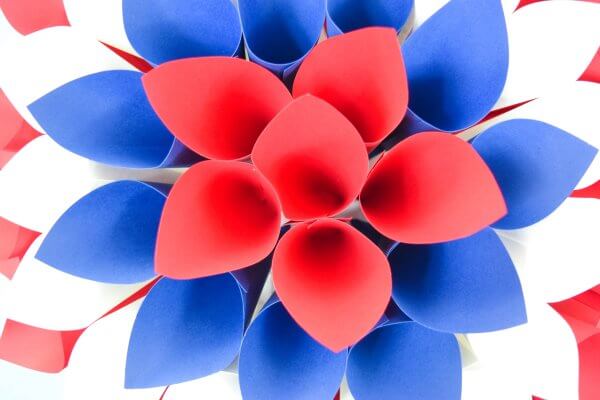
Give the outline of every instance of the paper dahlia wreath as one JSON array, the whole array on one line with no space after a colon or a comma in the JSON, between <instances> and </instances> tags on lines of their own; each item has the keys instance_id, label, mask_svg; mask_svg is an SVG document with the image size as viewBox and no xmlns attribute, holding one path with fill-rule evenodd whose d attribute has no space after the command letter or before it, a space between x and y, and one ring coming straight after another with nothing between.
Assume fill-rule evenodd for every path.
<instances>
[{"instance_id":1,"label":"paper dahlia wreath","mask_svg":"<svg viewBox=\"0 0 600 400\"><path fill-rule=\"evenodd\" d=\"M16 135L0 143L11 158L0 173L1 263L5 275L2 311L7 317L0 345L1 358L35 370L57 373L51 384L62 390L43 399L235 399L260 400L353 398L357 400L518 399L576 400L578 396L577 342L569 327L547 303L568 299L600 283L595 227L600 221L598 200L569 197L600 177L597 161L599 86L575 81L584 73L600 44L600 5L581 1L545 1L516 9L517 1L482 0L420 1L402 0L185 0L35 1L1 1L7 21L2 24L0 77L3 93L3 127ZM39 376L21 376L18 386L30 386Z\"/></svg>"}]
</instances>

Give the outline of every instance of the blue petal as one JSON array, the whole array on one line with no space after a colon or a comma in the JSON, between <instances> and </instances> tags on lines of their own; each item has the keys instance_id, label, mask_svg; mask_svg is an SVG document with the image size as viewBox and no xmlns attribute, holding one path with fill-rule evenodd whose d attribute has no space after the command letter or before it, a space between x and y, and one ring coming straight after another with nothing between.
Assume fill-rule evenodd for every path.
<instances>
[{"instance_id":1,"label":"blue petal","mask_svg":"<svg viewBox=\"0 0 600 400\"><path fill-rule=\"evenodd\" d=\"M512 229L521 228L536 223L550 214L570 195L586 171L596 155L597 149L564 131L548 124L533 120L517 119L500 123L488 129L473 140L472 144L491 169L502 191L509 213L493 226L502 229Z\"/></svg>"},{"instance_id":2,"label":"blue petal","mask_svg":"<svg viewBox=\"0 0 600 400\"><path fill-rule=\"evenodd\" d=\"M141 282L154 277L154 251L159 222L165 199L165 194L153 186L138 181L117 181L95 190L78 201L63 214L48 233L36 255L38 259L64 272L95 281L122 284Z\"/></svg>"},{"instance_id":3,"label":"blue petal","mask_svg":"<svg viewBox=\"0 0 600 400\"><path fill-rule=\"evenodd\" d=\"M413 322L401 322L380 327L376 329L350 350L346 375L350 391L356 400L430 400L434 399L453 400L461 400L461 359L458 343L453 335L430 330Z\"/></svg>"},{"instance_id":4,"label":"blue petal","mask_svg":"<svg viewBox=\"0 0 600 400\"><path fill-rule=\"evenodd\" d=\"M51 137L59 144L69 150L84 157L103 163L132 168L146 168L160 166L169 155L175 139L154 113L147 99L142 86L141 78L142 74L138 72L120 70L97 73L74 80L58 88L31 104L29 108L35 118Z\"/></svg>"},{"instance_id":5,"label":"blue petal","mask_svg":"<svg viewBox=\"0 0 600 400\"><path fill-rule=\"evenodd\" d=\"M485 116L497 101L505 83L508 66L508 41L503 11L500 0L452 0L429 19L408 38L403 47L403 51L409 84L409 107L411 111L406 118L411 119L424 120L419 123L405 123L405 128L423 130L423 125L429 125L429 130L436 129L448 131L460 130L475 123Z\"/></svg>"},{"instance_id":6,"label":"blue petal","mask_svg":"<svg viewBox=\"0 0 600 400\"><path fill-rule=\"evenodd\" d=\"M123 0L123 14L126 33L132 45L141 56L155 64L182 58L202 56L231 56L237 53L241 42L241 28L237 11L231 0Z\"/></svg>"},{"instance_id":7,"label":"blue petal","mask_svg":"<svg viewBox=\"0 0 600 400\"><path fill-rule=\"evenodd\" d=\"M256 400L283 399L290 400L313 399L332 399L336 393L343 377L347 358L347 350L336 354L317 343L296 324L279 301L271 301L250 325L243 342L239 362L239 371L241 390L245 400Z\"/></svg>"},{"instance_id":8,"label":"blue petal","mask_svg":"<svg viewBox=\"0 0 600 400\"><path fill-rule=\"evenodd\" d=\"M373 26L382 26L394 28L399 33L409 21L412 12L414 7L414 0L327 0L327 32L329 37L363 28Z\"/></svg>"},{"instance_id":9,"label":"blue petal","mask_svg":"<svg viewBox=\"0 0 600 400\"><path fill-rule=\"evenodd\" d=\"M282 1L278 0L239 0L239 9L249 58L280 76L284 74L289 75L291 70L295 70L299 63L318 41L325 18L325 0Z\"/></svg>"},{"instance_id":10,"label":"blue petal","mask_svg":"<svg viewBox=\"0 0 600 400\"><path fill-rule=\"evenodd\" d=\"M467 238L449 242L427 245L416 245L398 244L388 256L392 268L393 284L393 298L404 313L417 322L432 329L456 333L470 333L492 331L515 326L526 322L526 315L522 291L519 279L509 255L495 232L489 227L480 232Z\"/></svg>"},{"instance_id":11,"label":"blue petal","mask_svg":"<svg viewBox=\"0 0 600 400\"><path fill-rule=\"evenodd\" d=\"M244 316L243 293L234 277L230 273L206 278L182 281L163 278L153 287L143 303L136 318L130 339L127 357L125 385L128 388L138 388L164 386L198 378L223 370L236 358L242 338L244 325Z\"/></svg>"}]
</instances>

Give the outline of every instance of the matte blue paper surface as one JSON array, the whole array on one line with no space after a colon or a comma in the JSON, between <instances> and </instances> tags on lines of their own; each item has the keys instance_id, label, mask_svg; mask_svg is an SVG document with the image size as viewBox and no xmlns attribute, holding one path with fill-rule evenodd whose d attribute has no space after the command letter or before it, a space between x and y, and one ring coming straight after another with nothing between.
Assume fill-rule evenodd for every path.
<instances>
[{"instance_id":1,"label":"matte blue paper surface","mask_svg":"<svg viewBox=\"0 0 600 400\"><path fill-rule=\"evenodd\" d=\"M485 116L497 101L504 86L508 67L508 42L504 15L500 0L452 0L429 19L412 34L402 46L409 84L409 108L412 112L407 114L403 128L410 134L425 130L456 131L467 127L477 122Z\"/></svg>"},{"instance_id":2,"label":"matte blue paper surface","mask_svg":"<svg viewBox=\"0 0 600 400\"><path fill-rule=\"evenodd\" d=\"M139 168L148 168L164 166L164 160L169 157L175 139L154 112L147 99L142 86L141 73L132 71L114 70L88 75L65 84L32 103L29 108L35 118L51 137L59 144L69 150L86 158L103 163L122 167Z\"/></svg>"},{"instance_id":3,"label":"matte blue paper surface","mask_svg":"<svg viewBox=\"0 0 600 400\"><path fill-rule=\"evenodd\" d=\"M400 322L379 327L350 350L346 375L350 390L356 400L431 400L435 399L452 400L460 400L462 368L459 347L455 337L450 334L432 331L413 322Z\"/></svg>"},{"instance_id":4,"label":"matte blue paper surface","mask_svg":"<svg viewBox=\"0 0 600 400\"><path fill-rule=\"evenodd\" d=\"M362 28L373 26L382 26L394 28L399 33L408 21L414 6L414 0L327 0L327 33L329 37L345 33Z\"/></svg>"},{"instance_id":5,"label":"matte blue paper surface","mask_svg":"<svg viewBox=\"0 0 600 400\"><path fill-rule=\"evenodd\" d=\"M347 357L347 350L336 354L317 343L296 324L279 301L273 297L250 326L243 341L239 362L239 372L242 394L245 400L269 400L332 399L335 395L343 378Z\"/></svg>"},{"instance_id":6,"label":"matte blue paper surface","mask_svg":"<svg viewBox=\"0 0 600 400\"><path fill-rule=\"evenodd\" d=\"M597 149L564 131L553 126L539 121L523 119L517 119L502 122L486 130L472 141L473 146L482 157L493 173L501 189L508 208L508 214L492 226L502 229L516 229L534 224L552 213L572 192L597 154Z\"/></svg>"},{"instance_id":7,"label":"matte blue paper surface","mask_svg":"<svg viewBox=\"0 0 600 400\"><path fill-rule=\"evenodd\" d=\"M272 71L277 75L281 77L293 75L300 62L318 41L325 19L325 0L284 1L280 0L238 0L241 20L249 58L253 61Z\"/></svg>"},{"instance_id":8,"label":"matte blue paper surface","mask_svg":"<svg viewBox=\"0 0 600 400\"><path fill-rule=\"evenodd\" d=\"M123 11L125 30L132 45L139 54L150 62L157 64L176 59L201 56L232 56L236 53L241 42L241 28L237 11L231 0L123 0Z\"/></svg>"},{"instance_id":9,"label":"matte blue paper surface","mask_svg":"<svg viewBox=\"0 0 600 400\"><path fill-rule=\"evenodd\" d=\"M234 277L230 273L192 280L174 280L164 277L153 287L141 306L135 321L130 340L127 358L125 386L129 388L164 386L198 378L223 370L234 360L239 350L244 328L244 315L243 292Z\"/></svg>"},{"instance_id":10,"label":"matte blue paper surface","mask_svg":"<svg viewBox=\"0 0 600 400\"><path fill-rule=\"evenodd\" d=\"M392 268L393 288L392 296L402 311L413 320L429 328L452 333L469 333L493 331L525 323L527 319L520 281L511 259L497 235L492 229L487 228L480 232L467 238L449 242L427 245L416 245L398 244L390 253L388 257Z\"/></svg>"},{"instance_id":11,"label":"matte blue paper surface","mask_svg":"<svg viewBox=\"0 0 600 400\"><path fill-rule=\"evenodd\" d=\"M134 181L118 181L98 188L81 199L68 209L52 227L36 254L36 258L61 271L84 278L102 282L121 284L142 282L154 278L154 251L159 222L166 195L161 189L142 182Z\"/></svg>"}]
</instances>

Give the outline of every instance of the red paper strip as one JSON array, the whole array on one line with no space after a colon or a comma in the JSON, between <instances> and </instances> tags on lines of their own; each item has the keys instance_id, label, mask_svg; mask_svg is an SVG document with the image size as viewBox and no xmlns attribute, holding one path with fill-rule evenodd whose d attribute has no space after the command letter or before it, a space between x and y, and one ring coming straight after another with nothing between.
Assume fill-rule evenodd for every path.
<instances>
[{"instance_id":1,"label":"red paper strip","mask_svg":"<svg viewBox=\"0 0 600 400\"><path fill-rule=\"evenodd\" d=\"M585 188L579 189L574 191L571 195L571 197L580 198L593 198L600 199L600 181L598 181L593 184Z\"/></svg>"},{"instance_id":2,"label":"red paper strip","mask_svg":"<svg viewBox=\"0 0 600 400\"><path fill-rule=\"evenodd\" d=\"M0 358L13 363L32 369L44 372L53 373L59 372L66 367L71 353L75 343L84 330L68 331L57 331L38 328L10 320L7 320L0 342Z\"/></svg>"},{"instance_id":3,"label":"red paper strip","mask_svg":"<svg viewBox=\"0 0 600 400\"><path fill-rule=\"evenodd\" d=\"M69 22L66 15L62 0L0 0L0 6L7 19L16 30L24 35L52 26L68 26Z\"/></svg>"},{"instance_id":4,"label":"red paper strip","mask_svg":"<svg viewBox=\"0 0 600 400\"><path fill-rule=\"evenodd\" d=\"M267 126L255 144L252 154L254 164L274 186L280 198L284 214L291 220L303 220L334 215L345 209L358 195L367 175L368 169L368 155L360 135L351 123L338 111L332 106L316 97L305 95L295 100L280 112Z\"/></svg>"},{"instance_id":5,"label":"red paper strip","mask_svg":"<svg viewBox=\"0 0 600 400\"><path fill-rule=\"evenodd\" d=\"M11 280L23 256L31 244L39 235L39 233L27 229L0 217L0 272Z\"/></svg>"},{"instance_id":6,"label":"red paper strip","mask_svg":"<svg viewBox=\"0 0 600 400\"><path fill-rule=\"evenodd\" d=\"M331 38L317 45L304 61L300 67L294 82L293 93L295 97L310 93L325 100L334 106L348 118L356 127L369 148L373 148L394 130L402 120L408 106L408 88L404 65L395 30L390 28L366 28Z\"/></svg>"},{"instance_id":7,"label":"red paper strip","mask_svg":"<svg viewBox=\"0 0 600 400\"><path fill-rule=\"evenodd\" d=\"M401 142L384 155L373 168L360 197L362 210L367 218L378 231L390 238L405 243L432 243L452 240L468 236L495 222L507 212L502 195L493 175L480 157L468 143L445 133L427 132L414 135Z\"/></svg>"},{"instance_id":8,"label":"red paper strip","mask_svg":"<svg viewBox=\"0 0 600 400\"><path fill-rule=\"evenodd\" d=\"M372 329L382 316L389 302L391 294L391 273L387 259L381 250L362 234L347 223L331 219L324 219L311 222L302 223L293 227L283 236L274 253L272 265L274 285L277 293L286 309L299 325L316 340L333 351L338 352L358 341Z\"/></svg>"},{"instance_id":9,"label":"red paper strip","mask_svg":"<svg viewBox=\"0 0 600 400\"><path fill-rule=\"evenodd\" d=\"M279 235L281 212L276 193L271 185L251 164L234 161L216 161L208 160L195 165L182 175L173 187L167 199L161 219L158 235L155 262L157 273L178 279L190 279L223 273L252 265L266 257L276 244Z\"/></svg>"},{"instance_id":10,"label":"red paper strip","mask_svg":"<svg viewBox=\"0 0 600 400\"><path fill-rule=\"evenodd\" d=\"M580 366L580 400L599 400L600 398L600 333L579 344Z\"/></svg>"},{"instance_id":11,"label":"red paper strip","mask_svg":"<svg viewBox=\"0 0 600 400\"><path fill-rule=\"evenodd\" d=\"M241 159L249 156L256 140L269 121L292 99L286 87L269 71L253 63L235 58L223 57L202 57L178 60L160 65L145 75L143 81L148 98L160 118L175 136L187 146L204 157L216 159Z\"/></svg>"},{"instance_id":12,"label":"red paper strip","mask_svg":"<svg viewBox=\"0 0 600 400\"><path fill-rule=\"evenodd\" d=\"M137 69L142 72L148 72L153 69L152 65L143 59L134 55L117 48L105 43L102 43L109 49L122 58Z\"/></svg>"},{"instance_id":13,"label":"red paper strip","mask_svg":"<svg viewBox=\"0 0 600 400\"><path fill-rule=\"evenodd\" d=\"M24 120L10 102L0 88L0 169L9 161L12 156L33 139L41 135Z\"/></svg>"}]
</instances>

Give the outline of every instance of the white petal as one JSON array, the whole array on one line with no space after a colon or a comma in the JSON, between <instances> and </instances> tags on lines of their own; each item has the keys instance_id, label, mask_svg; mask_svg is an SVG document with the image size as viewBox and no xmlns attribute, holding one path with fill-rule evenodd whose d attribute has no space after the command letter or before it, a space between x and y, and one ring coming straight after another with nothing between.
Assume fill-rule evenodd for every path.
<instances>
[{"instance_id":1,"label":"white petal","mask_svg":"<svg viewBox=\"0 0 600 400\"><path fill-rule=\"evenodd\" d=\"M466 140L471 138L488 128L502 121L519 118L535 119L555 126L568 132L600 150L600 132L598 128L600 124L600 114L597 109L600 102L600 84L588 82L574 82L553 93L530 102L490 120L476 126L460 134ZM600 179L600 157L597 156L587 172L577 186L579 188L585 187Z\"/></svg>"},{"instance_id":2,"label":"white petal","mask_svg":"<svg viewBox=\"0 0 600 400\"><path fill-rule=\"evenodd\" d=\"M528 324L498 332L467 335L481 366L491 368L486 372L497 375L495 385L500 391L520 393L518 400L525 395L534 394L545 399L560 400L573 400L578 398L578 353L576 340L568 324L548 305L543 303L539 297L527 297ZM498 399L514 399L513 395L507 395ZM494 388L489 392L484 398L488 399ZM470 387L466 391L477 391ZM467 381L472 378L467 376ZM488 378L493 381L494 377Z\"/></svg>"},{"instance_id":3,"label":"white petal","mask_svg":"<svg viewBox=\"0 0 600 400\"><path fill-rule=\"evenodd\" d=\"M52 374L44 373L32 370L1 360L0 361L0 398L8 400L63 400L63 390L64 374Z\"/></svg>"},{"instance_id":4,"label":"white petal","mask_svg":"<svg viewBox=\"0 0 600 400\"><path fill-rule=\"evenodd\" d=\"M0 336L1 336L6 322L7 316L6 314L8 302L8 293L10 282L4 275L0 274Z\"/></svg>"},{"instance_id":5,"label":"white petal","mask_svg":"<svg viewBox=\"0 0 600 400\"><path fill-rule=\"evenodd\" d=\"M545 302L556 302L570 298L595 286L600 283L600 253L598 249L598 228L600 221L600 202L596 199L568 198L554 213L538 223L526 228L511 231L497 230L508 250L523 281L539 293Z\"/></svg>"},{"instance_id":6,"label":"white petal","mask_svg":"<svg viewBox=\"0 0 600 400\"><path fill-rule=\"evenodd\" d=\"M231 400L241 400L242 398L238 379L238 375L232 372L225 371L221 371L203 378L183 383L170 386L165 393L164 400L189 400L208 399Z\"/></svg>"},{"instance_id":7,"label":"white petal","mask_svg":"<svg viewBox=\"0 0 600 400\"><path fill-rule=\"evenodd\" d=\"M0 216L29 229L41 232L47 232L64 211L76 201L94 189L108 182L95 178L92 173L91 162L65 150L45 135L33 140L14 156L0 172Z\"/></svg>"},{"instance_id":8,"label":"white petal","mask_svg":"<svg viewBox=\"0 0 600 400\"><path fill-rule=\"evenodd\" d=\"M97 39L132 54L137 55L126 35L123 18L123 9L122 0L89 0L85 1L77 0L63 0L66 12L71 25L85 31Z\"/></svg>"},{"instance_id":9,"label":"white petal","mask_svg":"<svg viewBox=\"0 0 600 400\"><path fill-rule=\"evenodd\" d=\"M421 25L441 8L451 0L415 0L415 15L414 30ZM507 16L513 12L516 8L520 0L501 0L503 7L505 15Z\"/></svg>"},{"instance_id":10,"label":"white petal","mask_svg":"<svg viewBox=\"0 0 600 400\"><path fill-rule=\"evenodd\" d=\"M64 84L83 76L102 71L117 69L134 70L136 69L96 40L79 30L71 27L52 27L29 34L4 43L0 49L0 85L8 98L26 121L40 131L44 132L27 109L31 103Z\"/></svg>"},{"instance_id":11,"label":"white petal","mask_svg":"<svg viewBox=\"0 0 600 400\"><path fill-rule=\"evenodd\" d=\"M507 82L497 108L540 97L558 90L564 85L576 81L586 69L597 51L600 40L600 7L596 4L583 1L542 1L519 9L506 20L509 37L509 68Z\"/></svg>"},{"instance_id":12,"label":"white petal","mask_svg":"<svg viewBox=\"0 0 600 400\"><path fill-rule=\"evenodd\" d=\"M528 388L524 387L521 383L514 380L511 374L504 370L500 367L480 362L476 364L463 369L462 382L462 391L461 400L531 400L531 395Z\"/></svg>"},{"instance_id":13,"label":"white petal","mask_svg":"<svg viewBox=\"0 0 600 400\"><path fill-rule=\"evenodd\" d=\"M139 389L124 389L126 356L131 330L138 310L141 304L141 299L96 322L83 333L76 344L72 353L68 367L64 370L65 378L65 395L64 400L158 400L165 388ZM169 368L166 364L163 368Z\"/></svg>"},{"instance_id":14,"label":"white petal","mask_svg":"<svg viewBox=\"0 0 600 400\"><path fill-rule=\"evenodd\" d=\"M6 43L19 37L22 36L19 32L15 30L7 19L1 8L0 8L0 48L6 45Z\"/></svg>"},{"instance_id":15,"label":"white petal","mask_svg":"<svg viewBox=\"0 0 600 400\"><path fill-rule=\"evenodd\" d=\"M86 327L122 301L142 288L145 284L124 285L104 284L70 275L51 267L35 258L38 249L44 238L43 234L35 240L23 258L9 286L7 303L6 307L7 317L13 320L41 328L57 330L73 330Z\"/></svg>"}]
</instances>

